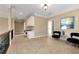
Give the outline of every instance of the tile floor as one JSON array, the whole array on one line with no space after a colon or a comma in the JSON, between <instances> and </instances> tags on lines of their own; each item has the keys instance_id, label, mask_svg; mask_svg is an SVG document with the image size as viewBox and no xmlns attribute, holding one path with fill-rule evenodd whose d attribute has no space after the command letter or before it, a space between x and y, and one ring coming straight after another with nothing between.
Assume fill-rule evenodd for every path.
<instances>
[{"instance_id":1,"label":"tile floor","mask_svg":"<svg viewBox=\"0 0 79 59\"><path fill-rule=\"evenodd\" d=\"M11 46L8 48L7 54L78 54L79 52L79 48L78 47L74 47L74 46L65 41L60 40L58 39L59 40L52 38L44 37L32 39L26 39L28 38L23 35L18 35L20 36L15 36L17 37L13 38Z\"/></svg>"}]
</instances>

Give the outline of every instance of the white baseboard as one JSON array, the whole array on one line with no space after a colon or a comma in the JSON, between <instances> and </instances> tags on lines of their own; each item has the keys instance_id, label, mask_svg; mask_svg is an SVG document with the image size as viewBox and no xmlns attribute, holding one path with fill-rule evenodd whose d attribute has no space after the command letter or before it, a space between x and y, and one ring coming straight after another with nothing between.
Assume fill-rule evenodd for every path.
<instances>
[{"instance_id":1,"label":"white baseboard","mask_svg":"<svg viewBox=\"0 0 79 59\"><path fill-rule=\"evenodd\" d=\"M43 35L36 36L33 38L45 37L49 35L47 34Z\"/></svg>"},{"instance_id":2,"label":"white baseboard","mask_svg":"<svg viewBox=\"0 0 79 59\"><path fill-rule=\"evenodd\" d=\"M37 38L44 37L48 36L48 34L47 34L43 35L35 36L33 37L27 39ZM23 34L18 34L20 35L16 35L16 36L25 35Z\"/></svg>"}]
</instances>

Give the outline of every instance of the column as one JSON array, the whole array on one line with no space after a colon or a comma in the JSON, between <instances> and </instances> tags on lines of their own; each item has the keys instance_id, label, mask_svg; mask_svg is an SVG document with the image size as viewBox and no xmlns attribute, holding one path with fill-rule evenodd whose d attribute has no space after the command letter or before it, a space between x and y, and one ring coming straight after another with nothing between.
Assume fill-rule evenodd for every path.
<instances>
[{"instance_id":1,"label":"column","mask_svg":"<svg viewBox=\"0 0 79 59\"><path fill-rule=\"evenodd\" d=\"M10 32L11 30L11 5L9 5L8 10L8 28ZM11 46L11 31L9 34L9 43Z\"/></svg>"}]
</instances>

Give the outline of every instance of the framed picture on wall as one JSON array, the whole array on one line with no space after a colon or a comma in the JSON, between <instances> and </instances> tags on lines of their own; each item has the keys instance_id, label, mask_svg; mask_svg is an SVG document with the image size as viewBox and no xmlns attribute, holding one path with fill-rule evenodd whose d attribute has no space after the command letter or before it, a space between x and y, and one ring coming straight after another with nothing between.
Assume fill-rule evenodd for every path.
<instances>
[{"instance_id":1,"label":"framed picture on wall","mask_svg":"<svg viewBox=\"0 0 79 59\"><path fill-rule=\"evenodd\" d=\"M67 17L61 18L61 21L60 24L61 22L60 26L62 30L69 29L74 29L74 16L69 16L71 17Z\"/></svg>"}]
</instances>

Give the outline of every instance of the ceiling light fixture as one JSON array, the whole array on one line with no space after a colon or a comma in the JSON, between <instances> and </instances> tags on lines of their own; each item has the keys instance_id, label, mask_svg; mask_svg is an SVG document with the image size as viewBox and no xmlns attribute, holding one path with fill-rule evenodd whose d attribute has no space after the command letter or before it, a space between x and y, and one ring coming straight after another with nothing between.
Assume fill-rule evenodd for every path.
<instances>
[{"instance_id":1,"label":"ceiling light fixture","mask_svg":"<svg viewBox=\"0 0 79 59\"><path fill-rule=\"evenodd\" d=\"M49 5L45 4L43 6L44 10L47 10L48 6Z\"/></svg>"}]
</instances>

